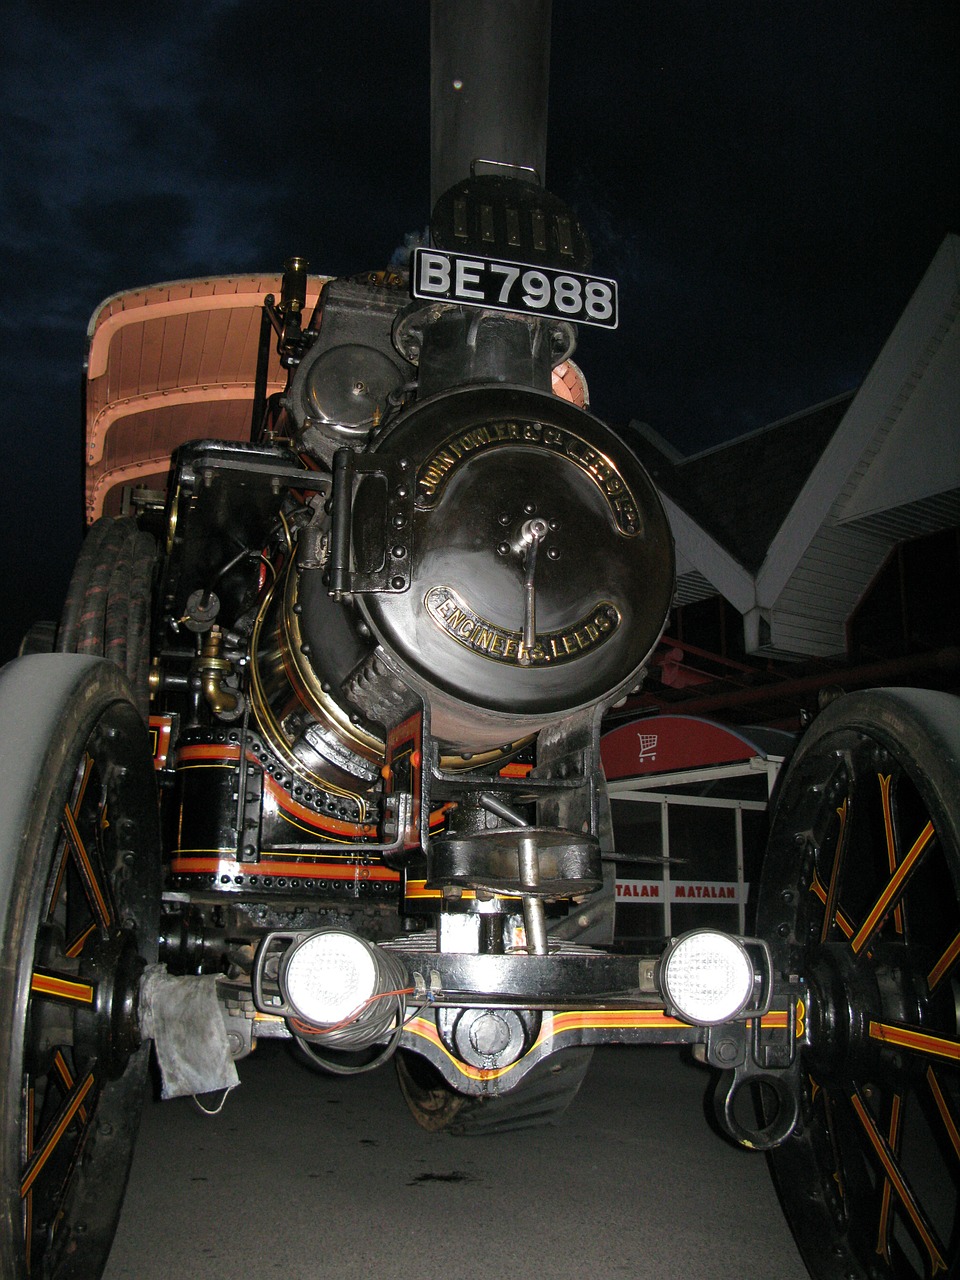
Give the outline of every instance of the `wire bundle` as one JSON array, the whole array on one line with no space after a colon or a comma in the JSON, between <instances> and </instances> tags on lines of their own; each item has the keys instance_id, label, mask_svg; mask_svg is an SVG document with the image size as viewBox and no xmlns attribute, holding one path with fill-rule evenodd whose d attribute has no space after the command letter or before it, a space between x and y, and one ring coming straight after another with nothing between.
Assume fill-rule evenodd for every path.
<instances>
[{"instance_id":1,"label":"wire bundle","mask_svg":"<svg viewBox=\"0 0 960 1280\"><path fill-rule=\"evenodd\" d=\"M289 1019L290 1027L302 1049L323 1069L338 1074L351 1074L360 1070L369 1070L387 1060L396 1049L403 1029L407 995L412 993L406 968L398 957L378 947L367 944L375 966L375 992L338 1022L327 1025L317 1025L294 1018ZM328 1048L339 1052L356 1053L385 1043L386 1049L371 1061L358 1066L328 1059L317 1052L317 1047Z\"/></svg>"}]
</instances>

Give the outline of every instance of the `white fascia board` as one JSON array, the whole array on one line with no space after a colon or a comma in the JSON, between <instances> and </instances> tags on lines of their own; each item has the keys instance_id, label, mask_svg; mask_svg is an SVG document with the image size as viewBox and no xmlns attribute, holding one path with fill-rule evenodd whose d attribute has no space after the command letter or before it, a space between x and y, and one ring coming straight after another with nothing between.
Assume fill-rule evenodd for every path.
<instances>
[{"instance_id":1,"label":"white fascia board","mask_svg":"<svg viewBox=\"0 0 960 1280\"><path fill-rule=\"evenodd\" d=\"M880 432L889 428L912 389L910 385L930 340L942 324L944 316L954 305L960 277L960 236L947 235L904 312L772 542L756 578L757 604L772 610L820 528L826 523L833 509L849 496L844 492L854 472Z\"/></svg>"},{"instance_id":2,"label":"white fascia board","mask_svg":"<svg viewBox=\"0 0 960 1280\"><path fill-rule=\"evenodd\" d=\"M838 522L868 520L914 504L924 503L960 489L960 313L960 293L955 299L953 321L932 341L929 363L868 470L834 515Z\"/></svg>"},{"instance_id":3,"label":"white fascia board","mask_svg":"<svg viewBox=\"0 0 960 1280\"><path fill-rule=\"evenodd\" d=\"M678 562L691 566L717 588L717 592L730 602L741 614L749 611L755 604L755 589L753 576L685 511L666 495L660 494L674 534Z\"/></svg>"}]
</instances>

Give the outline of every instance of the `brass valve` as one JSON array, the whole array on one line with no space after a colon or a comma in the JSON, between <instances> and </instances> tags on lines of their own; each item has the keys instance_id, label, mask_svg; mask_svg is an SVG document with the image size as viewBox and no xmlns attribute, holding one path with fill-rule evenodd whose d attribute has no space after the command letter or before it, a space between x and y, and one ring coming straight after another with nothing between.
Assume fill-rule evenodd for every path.
<instances>
[{"instance_id":1,"label":"brass valve","mask_svg":"<svg viewBox=\"0 0 960 1280\"><path fill-rule=\"evenodd\" d=\"M219 627L214 625L207 634L204 640L200 656L193 667L201 675L203 695L214 714L218 716L225 715L229 716L237 710L239 703L239 693L226 687L224 681L233 673L233 664L227 659L220 657L222 634Z\"/></svg>"}]
</instances>

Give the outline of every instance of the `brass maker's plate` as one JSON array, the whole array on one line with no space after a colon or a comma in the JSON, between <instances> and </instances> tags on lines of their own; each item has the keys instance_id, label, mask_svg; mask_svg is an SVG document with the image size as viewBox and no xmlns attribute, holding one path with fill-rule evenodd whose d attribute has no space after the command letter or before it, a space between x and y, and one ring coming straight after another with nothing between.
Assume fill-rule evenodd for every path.
<instances>
[{"instance_id":1,"label":"brass maker's plate","mask_svg":"<svg viewBox=\"0 0 960 1280\"><path fill-rule=\"evenodd\" d=\"M566 458L594 482L608 503L618 530L624 536L631 537L641 533L642 523L637 501L613 460L576 434L562 427L536 421L505 420L486 423L452 435L421 465L417 473L416 502L419 507L434 505L451 476L466 461L484 451L503 446L529 445Z\"/></svg>"},{"instance_id":2,"label":"brass maker's plate","mask_svg":"<svg viewBox=\"0 0 960 1280\"><path fill-rule=\"evenodd\" d=\"M501 629L471 609L453 589L445 586L435 586L428 591L424 599L426 612L438 627L464 648L490 660L517 667L547 667L571 661L601 646L614 636L620 624L621 616L614 604L600 600L578 623L562 630L537 633L535 646L527 653L522 647L522 631Z\"/></svg>"}]
</instances>

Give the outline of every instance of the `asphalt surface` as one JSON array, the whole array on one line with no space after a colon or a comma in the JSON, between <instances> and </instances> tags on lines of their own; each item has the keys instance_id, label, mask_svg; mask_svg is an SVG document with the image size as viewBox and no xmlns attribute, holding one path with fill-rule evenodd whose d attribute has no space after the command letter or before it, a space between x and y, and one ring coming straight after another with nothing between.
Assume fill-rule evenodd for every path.
<instances>
[{"instance_id":1,"label":"asphalt surface","mask_svg":"<svg viewBox=\"0 0 960 1280\"><path fill-rule=\"evenodd\" d=\"M216 1117L203 1115L191 1100L147 1103L121 1222L104 1280L322 1279L525 1280L607 1279L720 1280L743 1275L759 1280L807 1280L779 1206L762 1156L735 1149L709 1128L703 1113L709 1075L681 1059L677 1049L599 1049L581 1092L559 1127L475 1139L425 1133L410 1118L391 1068L345 1080L319 1076L293 1061L282 1045L267 1043L240 1066L242 1083Z\"/></svg>"}]
</instances>

